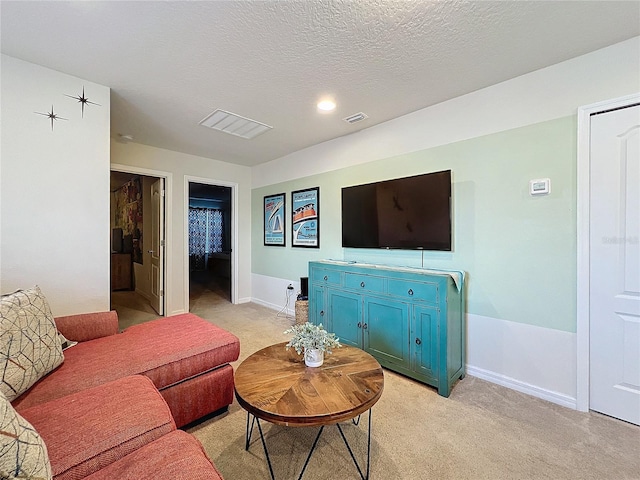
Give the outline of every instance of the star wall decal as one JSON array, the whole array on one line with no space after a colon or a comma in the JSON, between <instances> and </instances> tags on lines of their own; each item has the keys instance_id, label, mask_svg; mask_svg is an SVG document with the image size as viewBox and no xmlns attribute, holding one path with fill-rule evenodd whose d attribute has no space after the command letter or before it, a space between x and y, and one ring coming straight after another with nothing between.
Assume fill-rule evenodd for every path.
<instances>
[{"instance_id":1,"label":"star wall decal","mask_svg":"<svg viewBox=\"0 0 640 480\"><path fill-rule=\"evenodd\" d=\"M69 120L66 118L61 117L54 112L54 107L52 103L52 107L50 112L45 113L37 112L33 112L40 115L46 116L50 119L52 131L54 130L54 121L59 120Z\"/></svg>"},{"instance_id":2,"label":"star wall decal","mask_svg":"<svg viewBox=\"0 0 640 480\"><path fill-rule=\"evenodd\" d=\"M82 114L82 118L84 115L84 109L86 104L90 104L100 106L102 105L89 101L89 100L85 95L85 90L83 86L82 94L74 96L65 94L65 96L76 99L81 104Z\"/></svg>"}]
</instances>

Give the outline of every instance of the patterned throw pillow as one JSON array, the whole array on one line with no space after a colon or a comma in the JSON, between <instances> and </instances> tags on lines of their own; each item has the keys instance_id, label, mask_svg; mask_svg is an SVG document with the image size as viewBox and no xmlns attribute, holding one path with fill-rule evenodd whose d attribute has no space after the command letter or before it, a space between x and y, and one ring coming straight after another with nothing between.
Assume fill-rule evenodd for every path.
<instances>
[{"instance_id":1,"label":"patterned throw pillow","mask_svg":"<svg viewBox=\"0 0 640 480\"><path fill-rule=\"evenodd\" d=\"M19 415L0 391L0 478L11 480L17 479L46 480L52 479L51 467L46 446L42 439L29 422Z\"/></svg>"},{"instance_id":2,"label":"patterned throw pillow","mask_svg":"<svg viewBox=\"0 0 640 480\"><path fill-rule=\"evenodd\" d=\"M78 344L78 342L76 341L72 341L67 339L62 333L58 332L58 337L63 351Z\"/></svg>"},{"instance_id":3,"label":"patterned throw pillow","mask_svg":"<svg viewBox=\"0 0 640 480\"><path fill-rule=\"evenodd\" d=\"M27 390L39 379L61 364L63 360L62 348L57 335L57 330L48 303L38 287L19 291L0 297L0 390L8 400L12 401Z\"/></svg>"}]
</instances>

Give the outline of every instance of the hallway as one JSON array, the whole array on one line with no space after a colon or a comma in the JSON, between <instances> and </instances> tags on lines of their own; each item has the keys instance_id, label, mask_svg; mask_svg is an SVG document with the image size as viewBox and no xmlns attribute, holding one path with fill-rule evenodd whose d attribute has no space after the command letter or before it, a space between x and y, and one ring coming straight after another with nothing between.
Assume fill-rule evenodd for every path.
<instances>
[{"instance_id":1,"label":"hallway","mask_svg":"<svg viewBox=\"0 0 640 480\"><path fill-rule=\"evenodd\" d=\"M230 290L229 279L212 276L206 272L192 272L190 280L189 311L196 314L199 310L216 309L232 306L229 295ZM116 310L118 314L119 324L119 330L157 318L158 314L151 307L148 300L134 291L113 291L111 299L111 309Z\"/></svg>"},{"instance_id":2,"label":"hallway","mask_svg":"<svg viewBox=\"0 0 640 480\"><path fill-rule=\"evenodd\" d=\"M146 298L134 291L113 291L111 294L111 309L116 311L118 314L119 329L120 331L130 326L142 323L159 317L153 309Z\"/></svg>"}]
</instances>

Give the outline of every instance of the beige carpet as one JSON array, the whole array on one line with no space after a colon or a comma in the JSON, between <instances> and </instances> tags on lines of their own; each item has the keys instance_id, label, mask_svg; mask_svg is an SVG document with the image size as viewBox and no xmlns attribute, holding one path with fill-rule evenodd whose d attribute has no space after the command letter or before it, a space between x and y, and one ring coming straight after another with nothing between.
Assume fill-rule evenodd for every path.
<instances>
[{"instance_id":1,"label":"beige carpet","mask_svg":"<svg viewBox=\"0 0 640 480\"><path fill-rule=\"evenodd\" d=\"M439 396L432 388L385 370L385 388L382 397L373 409L371 455L371 479L471 479L640 479L640 428L596 413L581 413L468 376L457 384L448 399ZM269 479L269 473L257 428L254 432L249 451L244 450L246 413L234 402L227 413L189 428L189 432L197 437L226 480L242 480ZM295 320L277 316L275 311L253 304L231 305L212 290L202 289L191 303L191 311L237 334L241 343L241 360L264 346L287 340L283 332ZM276 480L296 479L317 432L317 428L286 428L263 423ZM358 479L358 473L335 427L326 427L304 475L304 479ZM359 426L345 424L345 432L362 466L366 454L367 420L364 415Z\"/></svg>"}]
</instances>

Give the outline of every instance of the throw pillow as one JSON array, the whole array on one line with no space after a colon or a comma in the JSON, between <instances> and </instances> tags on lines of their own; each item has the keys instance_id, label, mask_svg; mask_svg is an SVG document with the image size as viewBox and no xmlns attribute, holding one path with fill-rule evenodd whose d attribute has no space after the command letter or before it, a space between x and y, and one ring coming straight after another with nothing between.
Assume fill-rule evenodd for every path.
<instances>
[{"instance_id":1,"label":"throw pillow","mask_svg":"<svg viewBox=\"0 0 640 480\"><path fill-rule=\"evenodd\" d=\"M13 408L4 395L0 391L0 478L11 480L17 479L48 480L52 479L51 467L46 446L40 436L29 422L19 415Z\"/></svg>"},{"instance_id":2,"label":"throw pillow","mask_svg":"<svg viewBox=\"0 0 640 480\"><path fill-rule=\"evenodd\" d=\"M61 364L64 358L51 311L47 302L39 287L35 286L31 289L19 291L0 297L0 390L8 400L12 401L26 391L39 379Z\"/></svg>"},{"instance_id":3,"label":"throw pillow","mask_svg":"<svg viewBox=\"0 0 640 480\"><path fill-rule=\"evenodd\" d=\"M58 332L58 337L63 351L69 348L78 344L78 342L76 341L72 341L67 339L62 333Z\"/></svg>"}]
</instances>

